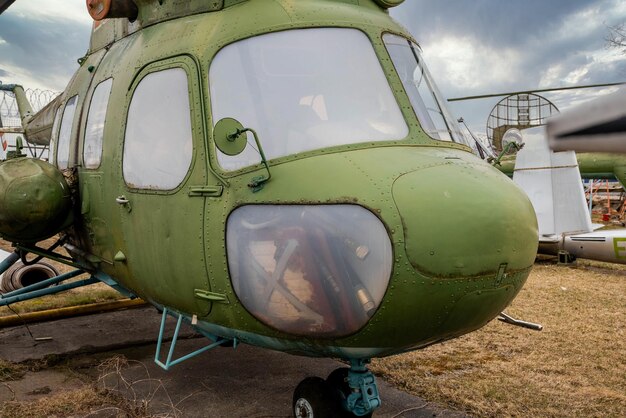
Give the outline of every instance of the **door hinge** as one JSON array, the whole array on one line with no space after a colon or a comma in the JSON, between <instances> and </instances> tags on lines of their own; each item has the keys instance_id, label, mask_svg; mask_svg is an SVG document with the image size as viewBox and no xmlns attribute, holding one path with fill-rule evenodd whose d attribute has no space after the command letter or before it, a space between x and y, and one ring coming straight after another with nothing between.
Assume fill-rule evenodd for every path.
<instances>
[{"instance_id":1,"label":"door hinge","mask_svg":"<svg viewBox=\"0 0 626 418\"><path fill-rule=\"evenodd\" d=\"M223 191L223 186L219 185L215 186L191 186L188 193L189 197L218 197L222 195Z\"/></svg>"},{"instance_id":2,"label":"door hinge","mask_svg":"<svg viewBox=\"0 0 626 418\"><path fill-rule=\"evenodd\" d=\"M194 291L195 297L206 301L222 303L229 304L229 300L225 294L216 293L200 289L195 289Z\"/></svg>"}]
</instances>

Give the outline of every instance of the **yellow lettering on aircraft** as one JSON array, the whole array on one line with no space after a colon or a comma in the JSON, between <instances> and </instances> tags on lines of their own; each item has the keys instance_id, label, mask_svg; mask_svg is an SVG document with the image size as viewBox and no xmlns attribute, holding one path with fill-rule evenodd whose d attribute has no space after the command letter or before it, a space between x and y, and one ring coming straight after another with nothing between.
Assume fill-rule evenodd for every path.
<instances>
[{"instance_id":1,"label":"yellow lettering on aircraft","mask_svg":"<svg viewBox=\"0 0 626 418\"><path fill-rule=\"evenodd\" d=\"M619 259L626 259L626 238L614 238L613 243L616 258Z\"/></svg>"}]
</instances>

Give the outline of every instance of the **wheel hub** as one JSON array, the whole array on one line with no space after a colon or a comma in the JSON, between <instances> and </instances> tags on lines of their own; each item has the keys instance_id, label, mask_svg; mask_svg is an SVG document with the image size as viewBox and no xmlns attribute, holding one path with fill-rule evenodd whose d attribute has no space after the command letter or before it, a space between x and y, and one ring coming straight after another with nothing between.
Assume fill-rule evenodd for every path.
<instances>
[{"instance_id":1,"label":"wheel hub","mask_svg":"<svg viewBox=\"0 0 626 418\"><path fill-rule=\"evenodd\" d=\"M310 403L305 399L301 398L296 401L295 410L295 418L313 418L314 416L313 409Z\"/></svg>"}]
</instances>

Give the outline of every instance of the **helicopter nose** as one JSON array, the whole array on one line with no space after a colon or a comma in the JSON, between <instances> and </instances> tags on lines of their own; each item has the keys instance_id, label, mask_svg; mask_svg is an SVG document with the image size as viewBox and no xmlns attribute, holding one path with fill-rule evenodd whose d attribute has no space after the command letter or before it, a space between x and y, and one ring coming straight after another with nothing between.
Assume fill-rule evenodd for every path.
<instances>
[{"instance_id":1,"label":"helicopter nose","mask_svg":"<svg viewBox=\"0 0 626 418\"><path fill-rule=\"evenodd\" d=\"M528 268L534 262L538 237L536 217L529 199L511 180L489 165L478 163L449 162L444 164L416 170L400 176L394 183L393 194L404 227L406 255L414 268L432 277L443 278L476 277L495 273L504 266L508 271Z\"/></svg>"}]
</instances>

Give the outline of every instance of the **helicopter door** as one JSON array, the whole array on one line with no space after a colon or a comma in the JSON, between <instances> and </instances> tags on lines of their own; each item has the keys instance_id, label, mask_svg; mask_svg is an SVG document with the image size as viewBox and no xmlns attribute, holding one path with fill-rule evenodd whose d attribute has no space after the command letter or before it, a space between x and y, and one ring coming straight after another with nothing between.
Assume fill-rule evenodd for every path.
<instances>
[{"instance_id":1,"label":"helicopter door","mask_svg":"<svg viewBox=\"0 0 626 418\"><path fill-rule=\"evenodd\" d=\"M190 57L178 57L147 66L137 76L130 90L123 148L121 180L119 194L116 199L121 215L126 250L123 255L133 281L139 284L144 296L154 302L191 314L206 316L210 310L210 303L197 298L196 293L210 290L205 265L203 222L206 199L189 194L190 188L206 184L206 164L201 102L201 92L196 65Z\"/></svg>"}]
</instances>

